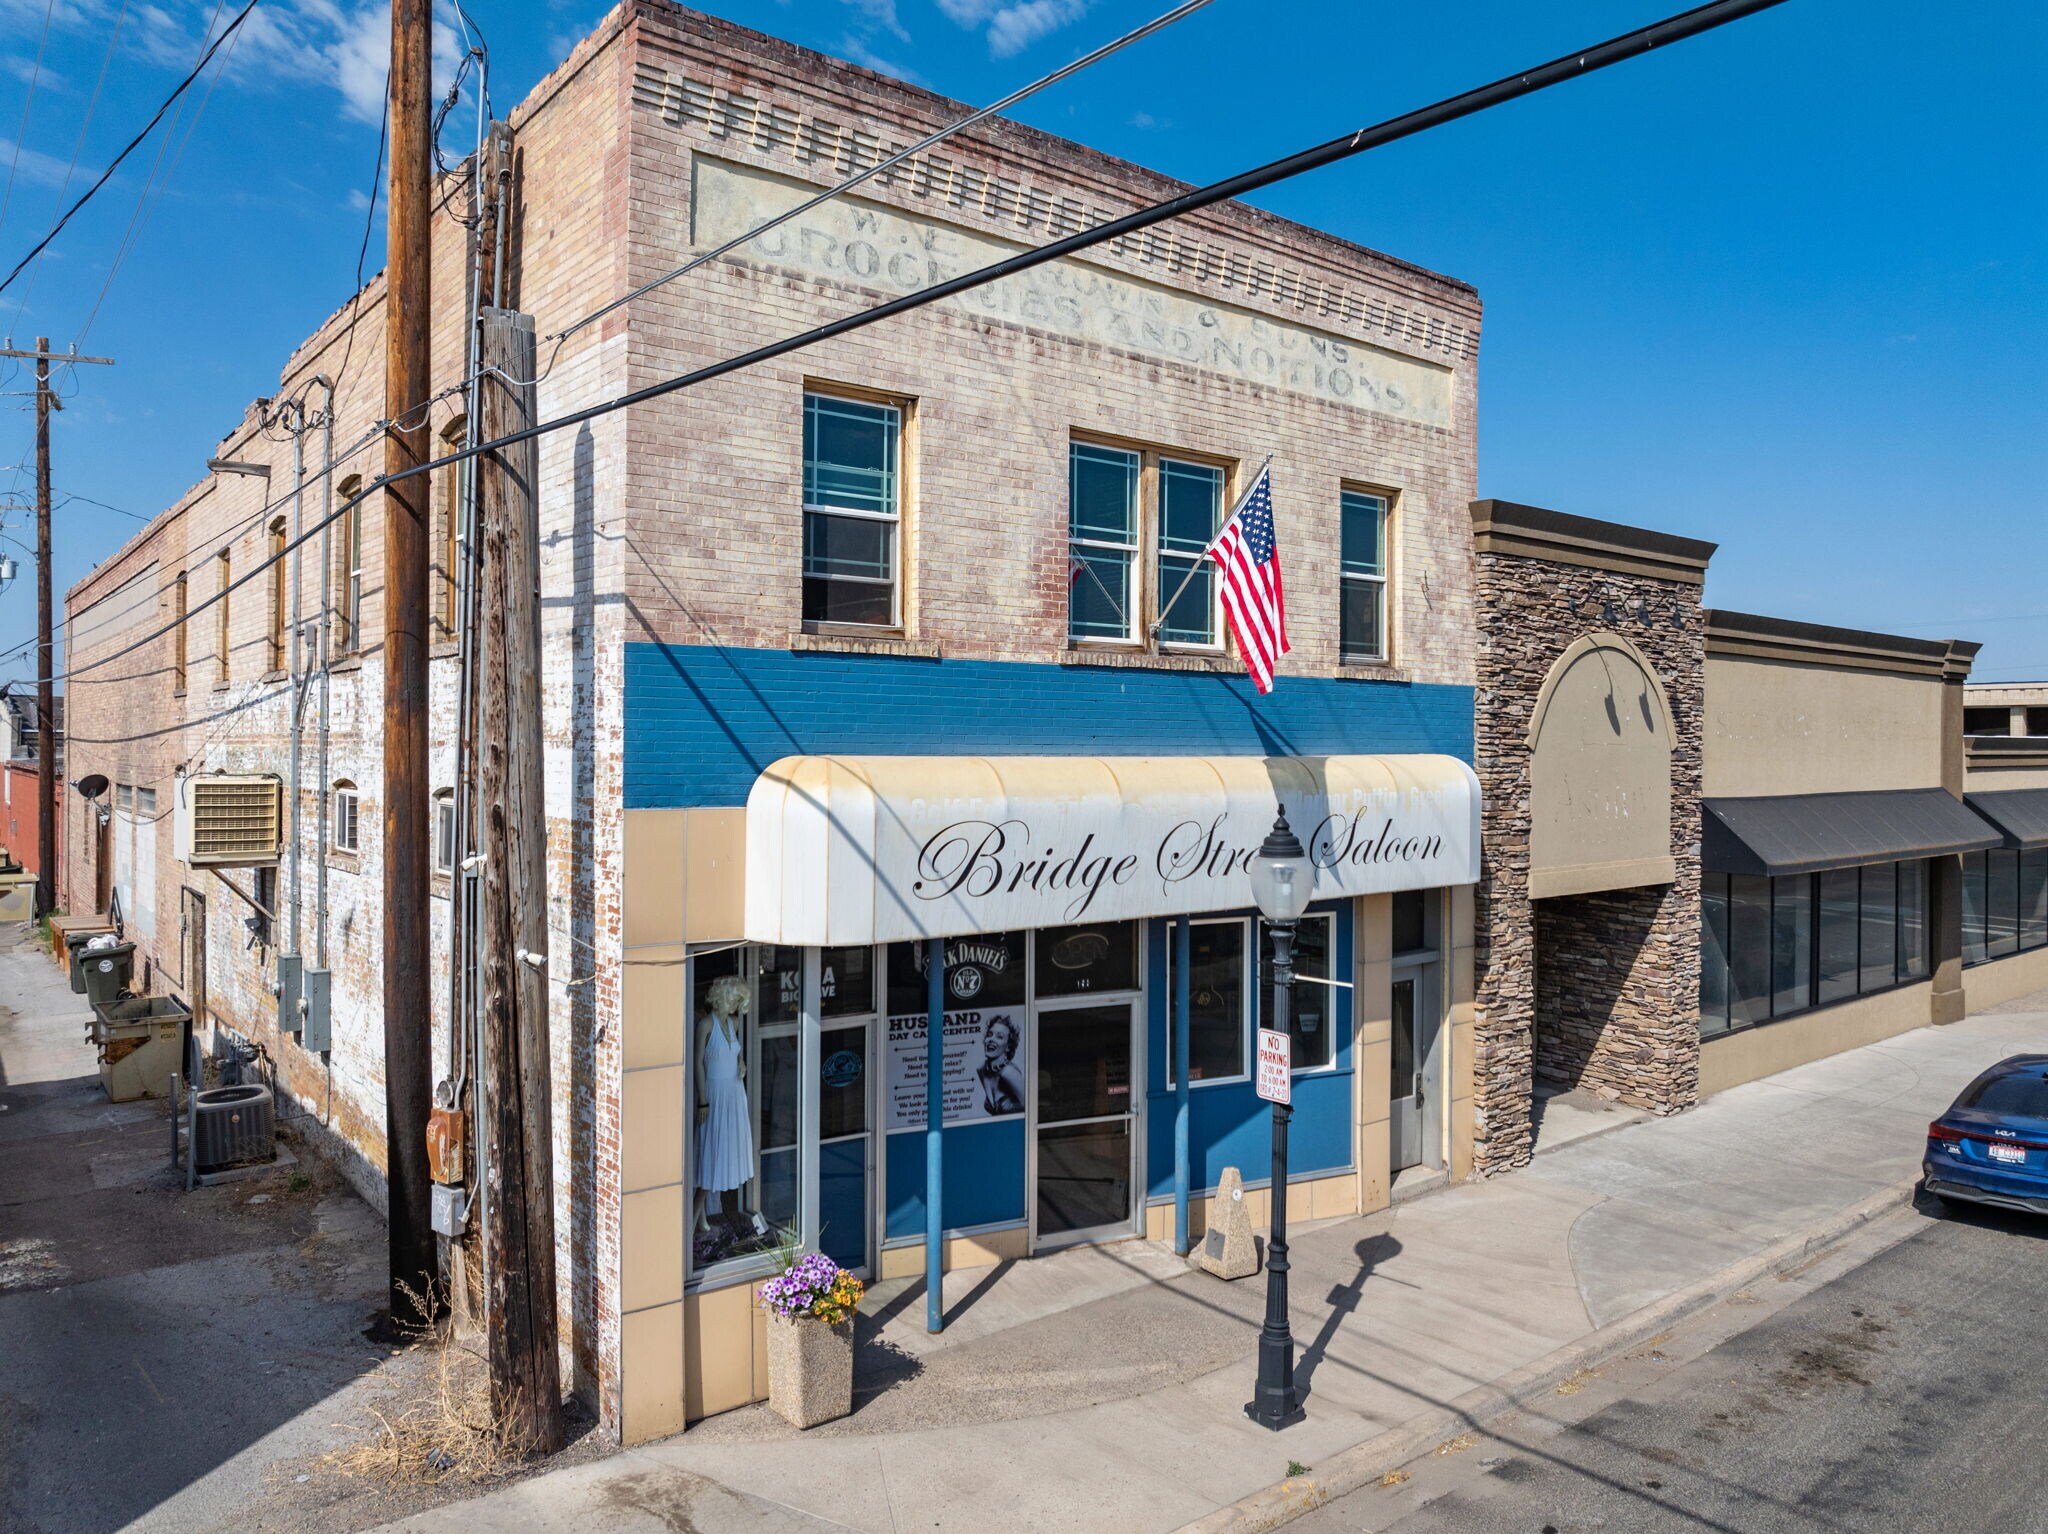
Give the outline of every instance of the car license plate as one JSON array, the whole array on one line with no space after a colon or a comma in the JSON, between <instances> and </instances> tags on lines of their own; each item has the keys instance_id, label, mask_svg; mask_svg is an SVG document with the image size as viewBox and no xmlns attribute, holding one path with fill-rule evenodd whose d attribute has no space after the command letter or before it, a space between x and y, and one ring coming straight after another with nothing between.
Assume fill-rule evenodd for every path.
<instances>
[{"instance_id":1,"label":"car license plate","mask_svg":"<svg viewBox=\"0 0 2048 1534\"><path fill-rule=\"evenodd\" d=\"M2026 1149L2021 1146L1991 1142L1986 1146L1991 1160L2011 1164L2024 1164L2027 1158Z\"/></svg>"}]
</instances>

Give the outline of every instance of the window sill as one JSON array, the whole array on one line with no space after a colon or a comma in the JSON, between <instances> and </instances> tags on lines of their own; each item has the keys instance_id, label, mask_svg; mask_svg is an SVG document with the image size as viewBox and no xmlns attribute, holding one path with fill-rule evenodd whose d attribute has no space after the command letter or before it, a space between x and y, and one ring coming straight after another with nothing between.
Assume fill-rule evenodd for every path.
<instances>
[{"instance_id":1,"label":"window sill","mask_svg":"<svg viewBox=\"0 0 2048 1534\"><path fill-rule=\"evenodd\" d=\"M172 693L173 699L180 699L187 696L187 689L181 686L173 689Z\"/></svg>"},{"instance_id":2,"label":"window sill","mask_svg":"<svg viewBox=\"0 0 2048 1534\"><path fill-rule=\"evenodd\" d=\"M360 670L363 664L363 657L360 651L353 651L331 660L327 668L329 674L354 672Z\"/></svg>"},{"instance_id":3,"label":"window sill","mask_svg":"<svg viewBox=\"0 0 2048 1534\"><path fill-rule=\"evenodd\" d=\"M793 653L865 654L931 660L942 659L942 646L936 639L912 639L895 632L864 633L856 629L807 629L791 634L789 647Z\"/></svg>"},{"instance_id":4,"label":"window sill","mask_svg":"<svg viewBox=\"0 0 2048 1534\"><path fill-rule=\"evenodd\" d=\"M1361 660L1345 659L1340 661L1336 675L1338 680L1353 681L1410 683L1413 677L1406 669L1389 660Z\"/></svg>"},{"instance_id":5,"label":"window sill","mask_svg":"<svg viewBox=\"0 0 2048 1534\"><path fill-rule=\"evenodd\" d=\"M1228 675L1242 674L1242 666L1223 656L1206 654L1162 653L1143 650L1070 646L1060 652L1059 663L1064 666L1157 670Z\"/></svg>"},{"instance_id":6,"label":"window sill","mask_svg":"<svg viewBox=\"0 0 2048 1534\"><path fill-rule=\"evenodd\" d=\"M268 685L288 680L289 673L281 668L274 668L264 672L258 679L259 685Z\"/></svg>"},{"instance_id":7,"label":"window sill","mask_svg":"<svg viewBox=\"0 0 2048 1534\"><path fill-rule=\"evenodd\" d=\"M428 654L430 660L441 659L460 656L460 645L458 640L451 638L442 638L430 643Z\"/></svg>"},{"instance_id":8,"label":"window sill","mask_svg":"<svg viewBox=\"0 0 2048 1534\"><path fill-rule=\"evenodd\" d=\"M354 873L361 872L361 852L330 848L327 857L329 867Z\"/></svg>"}]
</instances>

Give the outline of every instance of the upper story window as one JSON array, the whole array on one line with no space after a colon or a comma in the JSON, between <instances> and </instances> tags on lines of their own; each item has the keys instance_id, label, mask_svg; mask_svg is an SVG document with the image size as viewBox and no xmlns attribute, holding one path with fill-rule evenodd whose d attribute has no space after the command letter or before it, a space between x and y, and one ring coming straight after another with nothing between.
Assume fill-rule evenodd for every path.
<instances>
[{"instance_id":1,"label":"upper story window","mask_svg":"<svg viewBox=\"0 0 2048 1534\"><path fill-rule=\"evenodd\" d=\"M460 552L468 490L470 459L464 458L438 471L438 543L434 576L434 619L437 641L446 642L456 638L459 620ZM458 452L467 445L467 418L458 416L443 432L440 448L442 455Z\"/></svg>"},{"instance_id":2,"label":"upper story window","mask_svg":"<svg viewBox=\"0 0 2048 1534\"><path fill-rule=\"evenodd\" d=\"M285 518L280 517L273 520L268 530L266 553L271 570L270 585L271 600L267 623L267 670L274 672L284 671L286 663L286 614L289 573L285 555L287 538Z\"/></svg>"},{"instance_id":3,"label":"upper story window","mask_svg":"<svg viewBox=\"0 0 2048 1534\"><path fill-rule=\"evenodd\" d=\"M452 876L457 859L457 821L453 790L443 788L434 795L434 868L437 875Z\"/></svg>"},{"instance_id":4,"label":"upper story window","mask_svg":"<svg viewBox=\"0 0 2048 1534\"><path fill-rule=\"evenodd\" d=\"M341 516L335 551L335 573L336 613L334 647L338 654L348 654L361 649L363 574L363 505L350 506ZM362 491L361 476L353 476L341 483L338 494L344 506Z\"/></svg>"},{"instance_id":5,"label":"upper story window","mask_svg":"<svg viewBox=\"0 0 2048 1534\"><path fill-rule=\"evenodd\" d=\"M232 557L230 548L222 548L216 556L217 585L216 618L216 651L218 662L217 685L225 686L229 680L230 622L231 599L229 589L232 583Z\"/></svg>"},{"instance_id":6,"label":"upper story window","mask_svg":"<svg viewBox=\"0 0 2048 1534\"><path fill-rule=\"evenodd\" d=\"M1226 470L1220 465L1155 451L1077 440L1070 446L1069 559L1069 640L1084 643L1143 644L1151 637L1153 618L1161 645L1213 648L1221 645L1215 567L1203 556L1225 516Z\"/></svg>"},{"instance_id":7,"label":"upper story window","mask_svg":"<svg viewBox=\"0 0 2048 1534\"><path fill-rule=\"evenodd\" d=\"M189 606L188 581L186 573L181 571L175 577L172 590L173 604L173 694L183 695L187 688L187 666L189 650L186 620Z\"/></svg>"},{"instance_id":8,"label":"upper story window","mask_svg":"<svg viewBox=\"0 0 2048 1534\"><path fill-rule=\"evenodd\" d=\"M1387 582L1390 502L1386 494L1347 488L1341 491L1341 618L1340 657L1345 662L1382 661L1388 658Z\"/></svg>"},{"instance_id":9,"label":"upper story window","mask_svg":"<svg viewBox=\"0 0 2048 1534\"><path fill-rule=\"evenodd\" d=\"M353 854L360 851L360 803L358 790L352 782L343 779L334 785L332 797L331 824L331 843L335 851Z\"/></svg>"},{"instance_id":10,"label":"upper story window","mask_svg":"<svg viewBox=\"0 0 2048 1534\"><path fill-rule=\"evenodd\" d=\"M899 405L807 392L804 398L803 616L804 622L892 627L900 625L901 440L904 411Z\"/></svg>"}]
</instances>

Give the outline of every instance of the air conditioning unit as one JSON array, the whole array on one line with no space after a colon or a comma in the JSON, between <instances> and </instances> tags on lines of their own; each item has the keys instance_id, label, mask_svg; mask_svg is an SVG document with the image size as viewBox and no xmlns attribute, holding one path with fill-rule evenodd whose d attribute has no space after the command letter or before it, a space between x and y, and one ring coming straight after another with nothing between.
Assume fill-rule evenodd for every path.
<instances>
[{"instance_id":1,"label":"air conditioning unit","mask_svg":"<svg viewBox=\"0 0 2048 1534\"><path fill-rule=\"evenodd\" d=\"M281 848L282 786L277 776L211 775L186 777L177 787L174 823L175 855L194 868L276 865Z\"/></svg>"}]
</instances>

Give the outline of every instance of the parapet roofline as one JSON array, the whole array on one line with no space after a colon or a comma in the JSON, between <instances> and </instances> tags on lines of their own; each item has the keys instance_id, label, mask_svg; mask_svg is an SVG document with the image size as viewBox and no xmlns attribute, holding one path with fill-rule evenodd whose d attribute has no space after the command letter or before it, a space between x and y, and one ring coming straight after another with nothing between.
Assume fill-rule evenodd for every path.
<instances>
[{"instance_id":1,"label":"parapet roofline","mask_svg":"<svg viewBox=\"0 0 2048 1534\"><path fill-rule=\"evenodd\" d=\"M1839 668L1951 679L1966 677L1981 644L1955 639L1924 639L1709 608L1706 612L1708 657L1778 660Z\"/></svg>"},{"instance_id":2,"label":"parapet roofline","mask_svg":"<svg viewBox=\"0 0 2048 1534\"><path fill-rule=\"evenodd\" d=\"M931 127L959 120L979 108L858 64L665 0L629 0L641 21L680 22L686 31L700 32L728 69L745 63L731 56L741 49L767 67L777 67L817 80L849 76L911 99L931 117ZM1439 301L1465 305L1476 319L1480 306L1478 290L1472 283L1234 199L1203 212L1236 216L1298 244L1325 247L1329 260L1366 259L1440 289ZM1151 168L1004 116L980 123L961 143L975 143L974 134L999 138L1010 134L1023 141L1024 150L1052 161L1080 162L1152 183L1133 206L1177 196L1195 187Z\"/></svg>"},{"instance_id":3,"label":"parapet roofline","mask_svg":"<svg viewBox=\"0 0 2048 1534\"><path fill-rule=\"evenodd\" d=\"M1488 497L1471 503L1475 552L1528 558L1628 574L1642 575L1695 586L1703 585L1708 563L1719 545L1668 533L1590 518Z\"/></svg>"}]
</instances>

